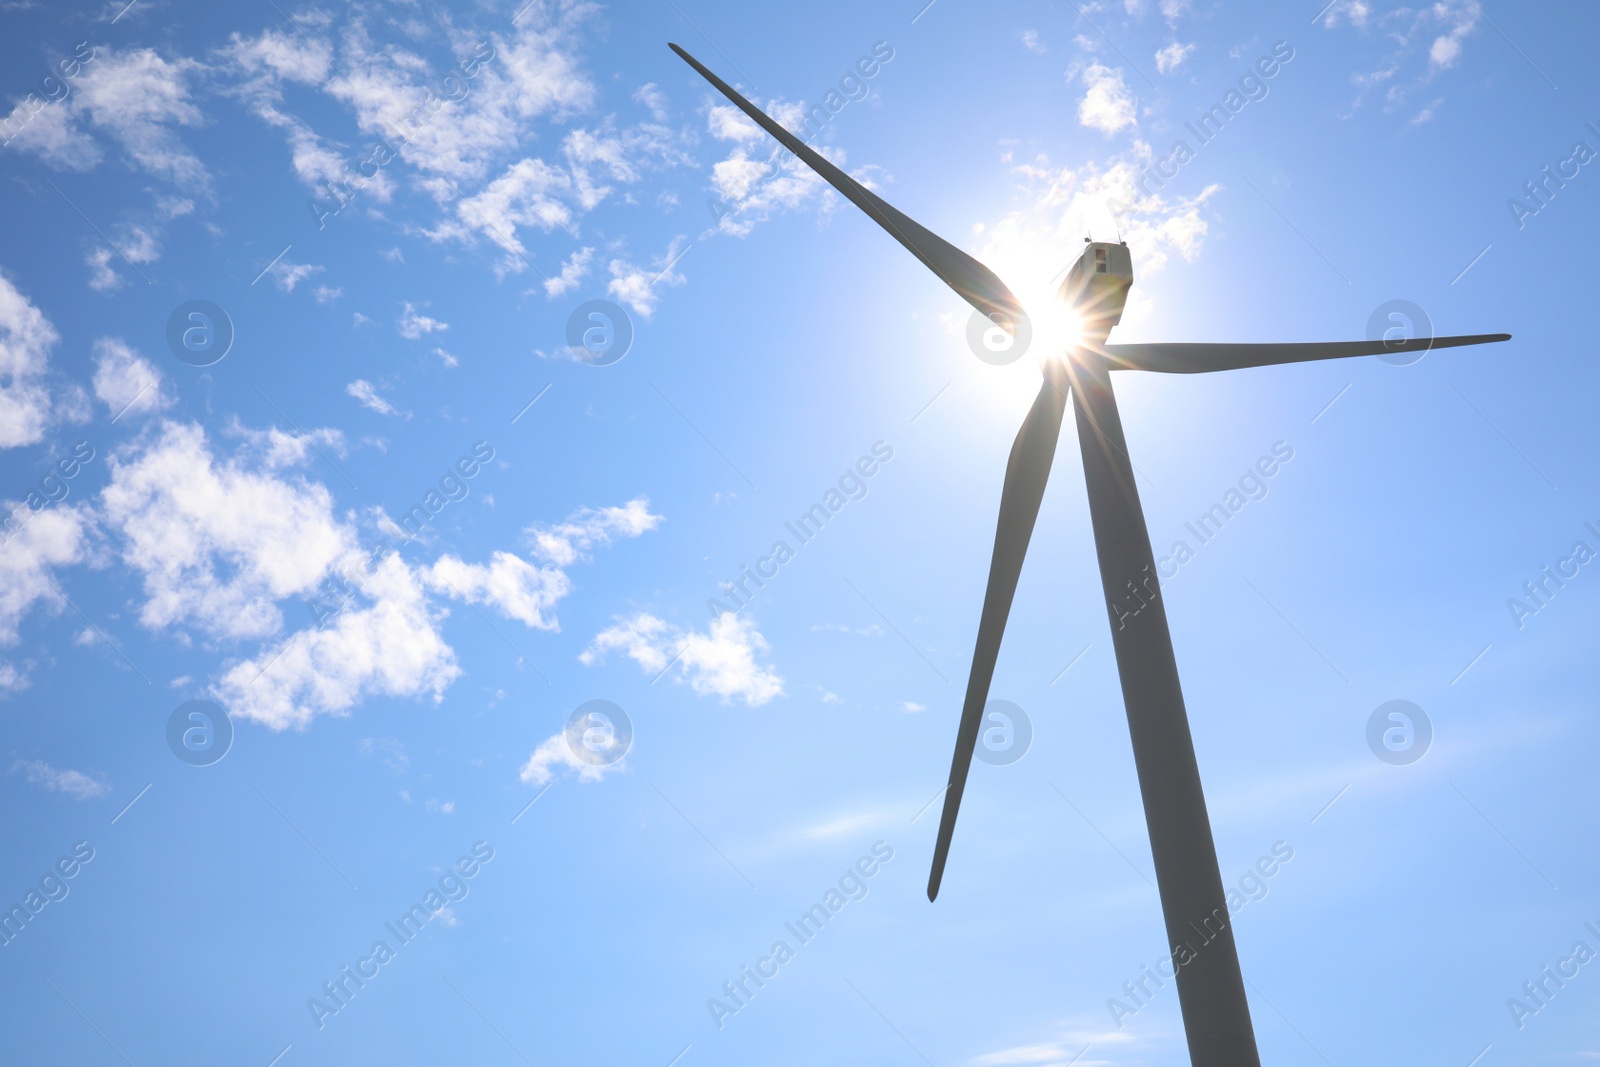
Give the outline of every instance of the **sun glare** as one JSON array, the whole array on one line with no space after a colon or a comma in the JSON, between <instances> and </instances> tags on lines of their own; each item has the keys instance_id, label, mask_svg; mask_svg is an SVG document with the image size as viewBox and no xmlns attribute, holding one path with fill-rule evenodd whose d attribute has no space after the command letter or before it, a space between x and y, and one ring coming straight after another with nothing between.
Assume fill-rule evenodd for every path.
<instances>
[{"instance_id":1,"label":"sun glare","mask_svg":"<svg viewBox=\"0 0 1600 1067\"><path fill-rule=\"evenodd\" d=\"M1064 247L1038 242L1008 241L991 247L979 258L993 269L1019 299L1029 317L1032 334L1028 352L1020 362L1033 366L1046 359L1063 357L1081 341L1082 324L1075 310L1057 297L1057 291L1080 249L1070 245Z\"/></svg>"},{"instance_id":2,"label":"sun glare","mask_svg":"<svg viewBox=\"0 0 1600 1067\"><path fill-rule=\"evenodd\" d=\"M979 250L976 257L992 269L1019 300L1028 318L1027 327L1011 337L997 324L974 334L970 326L963 330L964 345L982 345L986 351L965 367L978 389L971 396L999 426L1014 428L1017 419L1041 388L1041 369L1046 362L1065 358L1081 341L1082 325L1075 309L1058 298L1057 291L1081 248L1074 242L1022 239L1015 233L990 231L988 243ZM1014 354L1018 338L1025 338L1027 347L1020 355ZM976 314L967 308L964 317Z\"/></svg>"}]
</instances>

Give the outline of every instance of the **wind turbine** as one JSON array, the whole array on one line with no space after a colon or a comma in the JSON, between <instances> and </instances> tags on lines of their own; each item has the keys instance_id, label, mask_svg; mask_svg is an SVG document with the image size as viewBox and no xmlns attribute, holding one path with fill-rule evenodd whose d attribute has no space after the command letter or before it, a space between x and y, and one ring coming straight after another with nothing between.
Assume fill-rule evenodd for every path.
<instances>
[{"instance_id":1,"label":"wind turbine","mask_svg":"<svg viewBox=\"0 0 1600 1067\"><path fill-rule=\"evenodd\" d=\"M1008 460L992 562L928 886L929 901L937 897L1010 606L1049 475L1068 397L1072 403L1084 468L1093 531L1167 934L1170 942L1191 1062L1196 1067L1260 1067L1257 1049L1154 559L1111 381L1112 370L1195 373L1505 341L1508 334L1343 342L1244 344L1169 343L1107 344L1108 333L1120 320L1134 272L1126 243L1088 243L1057 294L1079 314L1082 334L1074 349L1044 363L1044 384L1019 430ZM1017 298L990 269L907 217L822 157L674 43L670 47L728 99L889 233L969 303L1008 331L1025 315Z\"/></svg>"}]
</instances>

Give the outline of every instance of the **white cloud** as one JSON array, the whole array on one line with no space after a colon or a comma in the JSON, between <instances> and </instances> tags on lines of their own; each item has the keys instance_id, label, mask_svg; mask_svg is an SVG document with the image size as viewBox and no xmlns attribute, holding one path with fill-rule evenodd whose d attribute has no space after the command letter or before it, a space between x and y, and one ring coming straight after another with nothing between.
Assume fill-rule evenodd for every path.
<instances>
[{"instance_id":1,"label":"white cloud","mask_svg":"<svg viewBox=\"0 0 1600 1067\"><path fill-rule=\"evenodd\" d=\"M1131 160L1118 157L1102 167L1091 165L1082 169L1018 168L1030 181L1034 198L1032 225L1050 225L1058 248L1067 247L1065 239L1069 234L1102 233L1120 228L1142 273L1149 274L1161 270L1174 251L1190 262L1197 256L1208 227L1199 210L1220 188L1209 185L1193 198L1170 198L1142 193L1135 184L1140 173ZM1022 214L1014 214L990 231L991 241L1003 240L1013 225L1028 226ZM1136 141L1135 155L1149 157L1149 146ZM1121 219L1113 214L1120 203Z\"/></svg>"},{"instance_id":2,"label":"white cloud","mask_svg":"<svg viewBox=\"0 0 1600 1067\"><path fill-rule=\"evenodd\" d=\"M285 118L293 171L299 179L325 199L324 209L332 211L340 198L352 196L348 190L335 197L329 187L344 189L343 183L359 177L361 183L357 195L381 204L389 202L394 195L395 187L388 171L380 169L369 175L352 169L352 162L357 169L362 159L347 160L338 144L331 144L309 127L296 120Z\"/></svg>"},{"instance_id":3,"label":"white cloud","mask_svg":"<svg viewBox=\"0 0 1600 1067\"><path fill-rule=\"evenodd\" d=\"M374 41L368 23L357 18L341 40L341 70L325 83L323 91L349 108L363 134L393 138L395 130L406 132L403 160L423 173L457 181L482 180L491 160L521 142L536 118L562 119L590 108L597 91L577 58L577 30L592 10L587 5L537 6L521 18L511 36L492 33L485 42L463 33L452 44L458 60L476 71L471 79L456 78L465 91L436 92L446 65L398 46Z\"/></svg>"},{"instance_id":4,"label":"white cloud","mask_svg":"<svg viewBox=\"0 0 1600 1067\"><path fill-rule=\"evenodd\" d=\"M272 729L305 728L317 714L348 715L353 707L372 695L410 697L429 693L436 703L461 672L454 655L438 628L442 613L430 605L419 577L397 554L390 554L370 570L361 585L366 604L346 609L327 627L302 629L274 647L264 648L257 656L234 663L225 672L213 691L232 714L262 723Z\"/></svg>"},{"instance_id":5,"label":"white cloud","mask_svg":"<svg viewBox=\"0 0 1600 1067\"><path fill-rule=\"evenodd\" d=\"M74 118L104 133L119 143L128 159L140 169L186 187L207 187L210 179L201 163L178 139L176 127L200 125L203 116L191 99L187 77L201 65L185 57L169 61L150 48L121 51L98 45L94 60L86 64L76 83L76 90L64 103ZM59 145L40 151L47 162L57 162L50 153L61 149Z\"/></svg>"},{"instance_id":6,"label":"white cloud","mask_svg":"<svg viewBox=\"0 0 1600 1067\"><path fill-rule=\"evenodd\" d=\"M397 323L398 332L403 338L415 340L434 332L442 332L449 328L448 323L420 314L410 302L404 302L402 315Z\"/></svg>"},{"instance_id":7,"label":"white cloud","mask_svg":"<svg viewBox=\"0 0 1600 1067\"><path fill-rule=\"evenodd\" d=\"M594 256L594 248L584 247L573 252L563 265L557 277L546 279L543 284L547 297L552 298L560 297L575 288L588 272Z\"/></svg>"},{"instance_id":8,"label":"white cloud","mask_svg":"<svg viewBox=\"0 0 1600 1067\"><path fill-rule=\"evenodd\" d=\"M120 558L141 574L146 598L140 610L140 623L154 631L185 623L212 637L259 638L278 632L284 621L275 601L310 592L335 560L355 550L355 531L333 518L331 496L323 485L298 478L289 481L268 470L252 470L242 461L216 458L199 425L165 422L155 440L110 455L111 480L101 494L102 513L110 527L121 535Z\"/></svg>"},{"instance_id":9,"label":"white cloud","mask_svg":"<svg viewBox=\"0 0 1600 1067\"><path fill-rule=\"evenodd\" d=\"M259 431L243 426L235 415L225 431L228 436L242 440L244 444L240 454L273 470L301 465L315 458L319 448L325 448L336 453L342 453L345 445L342 431L330 428L320 428L305 432L286 433L274 427Z\"/></svg>"},{"instance_id":10,"label":"white cloud","mask_svg":"<svg viewBox=\"0 0 1600 1067\"><path fill-rule=\"evenodd\" d=\"M1411 120L1411 125L1418 126L1431 121L1435 116L1439 107L1444 103L1444 98L1440 97L1435 99L1421 109Z\"/></svg>"},{"instance_id":11,"label":"white cloud","mask_svg":"<svg viewBox=\"0 0 1600 1067\"><path fill-rule=\"evenodd\" d=\"M446 612L430 601L429 592L442 592L490 607L540 630L558 630L553 608L572 586L559 566L534 566L507 552L495 552L488 565L475 565L447 556L430 565L412 566L394 552L373 564L355 548L351 530L333 527L339 558L312 567L312 583L330 570L351 577L355 589L347 605L320 625L297 632L228 667L213 690L232 712L276 729L303 728L317 715L345 715L370 696L433 696L436 703L462 671L439 629ZM637 517L637 510L621 509L585 509L563 524L596 534L583 544L597 544L625 532L634 537L655 524ZM593 517L612 514L635 515L608 522ZM324 509L309 525L330 523ZM322 491L322 486L304 486L301 492ZM571 545L582 541L582 534L570 534ZM562 554L567 562L578 558L575 552Z\"/></svg>"},{"instance_id":12,"label":"white cloud","mask_svg":"<svg viewBox=\"0 0 1600 1067\"><path fill-rule=\"evenodd\" d=\"M1116 156L1105 164L1056 168L1043 155L1013 170L1022 180L1018 198L1023 205L982 230L981 243L974 254L1010 283L1021 301L1029 306L1056 298L1049 282L1067 265L1066 254L1088 233L1104 239L1120 231L1130 248L1138 275L1146 278L1163 270L1174 254L1189 262L1198 258L1208 231L1206 204L1219 188L1212 184L1193 197L1168 197L1140 192L1136 185L1142 174L1135 161L1150 159L1150 146L1136 140L1131 158ZM1124 315L1122 330L1138 329L1142 318L1151 312L1147 301L1133 299Z\"/></svg>"},{"instance_id":13,"label":"white cloud","mask_svg":"<svg viewBox=\"0 0 1600 1067\"><path fill-rule=\"evenodd\" d=\"M113 291L121 287L124 281L112 266L114 252L109 248L96 247L91 249L85 258L85 263L90 269L89 286L97 292Z\"/></svg>"},{"instance_id":14,"label":"white cloud","mask_svg":"<svg viewBox=\"0 0 1600 1067\"><path fill-rule=\"evenodd\" d=\"M1383 89L1383 110L1390 113L1413 110L1411 96L1460 64L1466 38L1474 32L1483 12L1473 0L1437 0L1417 7L1401 7L1372 19L1384 28L1383 39L1395 46L1370 69L1351 76L1359 91L1344 118L1354 113L1373 90ZM1337 27L1342 14L1357 30L1367 27L1370 10L1366 3L1336 4L1322 21L1324 28ZM1439 98L1421 108L1411 120L1413 124L1429 121L1444 98ZM1415 65L1426 55L1425 69L1416 72Z\"/></svg>"},{"instance_id":15,"label":"white cloud","mask_svg":"<svg viewBox=\"0 0 1600 1067\"><path fill-rule=\"evenodd\" d=\"M1188 11L1191 5L1191 0L1161 0L1160 8L1163 15L1169 22L1174 22L1183 14Z\"/></svg>"},{"instance_id":16,"label":"white cloud","mask_svg":"<svg viewBox=\"0 0 1600 1067\"><path fill-rule=\"evenodd\" d=\"M527 250L515 231L518 226L532 227L545 232L572 225L573 212L563 199L572 189L572 178L567 172L536 158L524 158L512 164L476 194L456 202L455 218L444 221L427 235L436 240L455 239L469 242L474 234L480 234L506 252L495 268L499 274L516 273L526 268Z\"/></svg>"},{"instance_id":17,"label":"white cloud","mask_svg":"<svg viewBox=\"0 0 1600 1067\"><path fill-rule=\"evenodd\" d=\"M1098 63L1092 63L1084 70L1081 79L1087 90L1078 110L1078 119L1083 126L1100 131L1109 136L1124 128L1137 125L1137 113L1136 102L1127 87L1121 69L1115 70Z\"/></svg>"},{"instance_id":18,"label":"white cloud","mask_svg":"<svg viewBox=\"0 0 1600 1067\"><path fill-rule=\"evenodd\" d=\"M271 265L269 272L283 292L291 294L299 283L314 274L324 271L323 267L319 265L301 264L295 263L286 257L281 257ZM321 293L328 290L318 289L318 302L322 302Z\"/></svg>"},{"instance_id":19,"label":"white cloud","mask_svg":"<svg viewBox=\"0 0 1600 1067\"><path fill-rule=\"evenodd\" d=\"M5 119L6 129L17 131L8 142L20 151L32 152L48 165L61 169L81 171L91 169L103 159L103 153L92 137L83 131L72 109L61 104L47 104L35 112L25 100L15 105Z\"/></svg>"},{"instance_id":20,"label":"white cloud","mask_svg":"<svg viewBox=\"0 0 1600 1067\"><path fill-rule=\"evenodd\" d=\"M599 781L608 773L624 770L627 756L608 764L592 764L577 757L568 742L564 731L560 731L540 743L520 770L519 777L524 784L543 786L553 778L555 769L563 767L575 772L580 781Z\"/></svg>"},{"instance_id":21,"label":"white cloud","mask_svg":"<svg viewBox=\"0 0 1600 1067\"><path fill-rule=\"evenodd\" d=\"M1023 32L1022 37L1022 42L1025 48L1033 52L1041 54L1045 53L1048 49L1040 42L1037 30L1029 29Z\"/></svg>"},{"instance_id":22,"label":"white cloud","mask_svg":"<svg viewBox=\"0 0 1600 1067\"><path fill-rule=\"evenodd\" d=\"M305 25L297 23L294 29L267 29L257 38L245 38L236 31L220 54L235 65L237 71L254 79L245 83L246 95L260 104L281 100L278 81L289 81L304 85L313 85L323 82L330 70L330 43L325 38L315 39L310 36Z\"/></svg>"},{"instance_id":23,"label":"white cloud","mask_svg":"<svg viewBox=\"0 0 1600 1067\"><path fill-rule=\"evenodd\" d=\"M729 612L714 618L705 632L681 629L645 612L636 614L599 633L579 658L587 666L603 660L606 652L621 651L652 676L675 667L677 681L686 681L697 694L718 696L725 702L732 698L742 699L747 706L760 706L783 693L783 681L769 664L758 662L769 654L770 647L751 619Z\"/></svg>"},{"instance_id":24,"label":"white cloud","mask_svg":"<svg viewBox=\"0 0 1600 1067\"><path fill-rule=\"evenodd\" d=\"M1174 41L1155 54L1157 68L1159 73L1165 74L1177 69L1195 50L1196 45L1192 43L1187 45Z\"/></svg>"},{"instance_id":25,"label":"white cloud","mask_svg":"<svg viewBox=\"0 0 1600 1067\"><path fill-rule=\"evenodd\" d=\"M666 95L653 83L647 83L636 90L632 98L650 110L656 122L665 122L668 118Z\"/></svg>"},{"instance_id":26,"label":"white cloud","mask_svg":"<svg viewBox=\"0 0 1600 1067\"><path fill-rule=\"evenodd\" d=\"M820 203L825 213L838 199L824 180L794 155L776 147L765 147L766 135L736 109L713 106L708 117L708 127L715 138L737 142L727 157L712 165L712 184L727 210L718 218L718 231L731 236L747 236L756 225L776 215L798 209L810 203ZM769 102L768 112L788 129L802 129L806 116L803 106L776 100ZM821 144L812 146L833 164L846 170L844 152ZM766 160L751 158L751 151L766 151ZM860 173L851 175L870 186L870 182Z\"/></svg>"},{"instance_id":27,"label":"white cloud","mask_svg":"<svg viewBox=\"0 0 1600 1067\"><path fill-rule=\"evenodd\" d=\"M555 604L572 590L570 579L559 567L534 565L511 553L497 550L488 565L468 564L453 556L444 556L420 573L430 588L456 596L472 604L486 604L532 628L548 631L559 631L559 623L552 612Z\"/></svg>"},{"instance_id":28,"label":"white cloud","mask_svg":"<svg viewBox=\"0 0 1600 1067\"><path fill-rule=\"evenodd\" d=\"M395 407L379 394L371 383L364 379L356 379L346 386L346 393L366 408L380 414L390 416L401 416L406 414Z\"/></svg>"},{"instance_id":29,"label":"white cloud","mask_svg":"<svg viewBox=\"0 0 1600 1067\"><path fill-rule=\"evenodd\" d=\"M759 182L773 172L773 168L766 163L749 158L743 147L734 150L727 158L713 165L712 178L718 193L738 206L752 198Z\"/></svg>"},{"instance_id":30,"label":"white cloud","mask_svg":"<svg viewBox=\"0 0 1600 1067\"><path fill-rule=\"evenodd\" d=\"M908 713L918 713L927 710L927 706L913 701L903 701L901 704L902 710Z\"/></svg>"},{"instance_id":31,"label":"white cloud","mask_svg":"<svg viewBox=\"0 0 1600 1067\"><path fill-rule=\"evenodd\" d=\"M47 599L59 610L65 607L59 600L52 576L56 569L81 562L85 558L87 524L84 513L76 506L59 504L35 511L25 504L14 501L0 502L0 516L4 517L5 533L0 534L0 645L15 645L18 641L18 628L21 620L38 601ZM13 667L10 682L0 688L16 688L23 684L21 674Z\"/></svg>"},{"instance_id":32,"label":"white cloud","mask_svg":"<svg viewBox=\"0 0 1600 1067\"><path fill-rule=\"evenodd\" d=\"M1363 0L1344 0L1344 2L1331 4L1322 21L1325 28L1332 28L1338 24L1338 20L1342 17L1358 28L1366 28L1370 14L1370 5Z\"/></svg>"},{"instance_id":33,"label":"white cloud","mask_svg":"<svg viewBox=\"0 0 1600 1067\"><path fill-rule=\"evenodd\" d=\"M446 368L451 368L456 367L459 363L459 358L441 347L435 347L432 351L433 355L439 358Z\"/></svg>"},{"instance_id":34,"label":"white cloud","mask_svg":"<svg viewBox=\"0 0 1600 1067\"><path fill-rule=\"evenodd\" d=\"M688 250L680 248L682 237L675 239L660 259L649 268L641 268L624 259L612 259L608 265L611 278L607 288L608 293L619 301L627 304L642 317L649 318L659 299L658 287L663 286L677 286L686 283L686 277L675 270L675 264Z\"/></svg>"},{"instance_id":35,"label":"white cloud","mask_svg":"<svg viewBox=\"0 0 1600 1067\"><path fill-rule=\"evenodd\" d=\"M740 109L732 104L719 104L711 105L708 114L708 130L716 139L747 143L762 141L766 136L759 126Z\"/></svg>"},{"instance_id":36,"label":"white cloud","mask_svg":"<svg viewBox=\"0 0 1600 1067\"><path fill-rule=\"evenodd\" d=\"M580 58L594 4L538 5L520 14L510 32L445 28L443 47L418 48L424 34L398 40L387 21L357 10L336 33L316 34L315 51L338 59L332 68L306 45L273 28L251 38L237 35L220 54L222 71L238 79L233 91L289 138L297 175L328 208L349 194L385 202L405 185L431 196L441 213L434 221L406 227L438 241L487 242L500 253L493 268L500 277L525 271L533 257L523 243L527 231L577 230L578 220L612 193L613 184L637 182L647 169L686 165L689 138L667 127L666 97L654 83L639 87L633 98L651 111L649 120L620 128L609 115L594 128L573 125L572 119L594 109L600 93ZM348 113L365 144L381 140L395 150L387 161L365 166L366 152L325 141L287 108L287 86L310 86ZM525 147L554 132L560 137L559 155L529 156ZM328 186L336 182L342 191L336 199Z\"/></svg>"},{"instance_id":37,"label":"white cloud","mask_svg":"<svg viewBox=\"0 0 1600 1067\"><path fill-rule=\"evenodd\" d=\"M11 766L11 773L23 772L30 784L38 785L49 791L62 793L81 800L94 798L106 794L110 787L104 780L75 770L59 770L42 761L30 760L18 760Z\"/></svg>"},{"instance_id":38,"label":"white cloud","mask_svg":"<svg viewBox=\"0 0 1600 1067\"><path fill-rule=\"evenodd\" d=\"M343 295L342 289L333 287L323 286L318 286L314 294L316 302L321 305L326 305L336 300Z\"/></svg>"},{"instance_id":39,"label":"white cloud","mask_svg":"<svg viewBox=\"0 0 1600 1067\"><path fill-rule=\"evenodd\" d=\"M93 379L93 390L114 420L125 416L149 414L171 406L176 400L167 393L165 379L153 365L118 338L104 338L94 342L95 368Z\"/></svg>"},{"instance_id":40,"label":"white cloud","mask_svg":"<svg viewBox=\"0 0 1600 1067\"><path fill-rule=\"evenodd\" d=\"M1429 55L1431 65L1437 69L1447 69L1452 66L1460 56L1462 49L1461 36L1456 34L1441 36L1435 39L1430 49Z\"/></svg>"},{"instance_id":41,"label":"white cloud","mask_svg":"<svg viewBox=\"0 0 1600 1067\"><path fill-rule=\"evenodd\" d=\"M194 200L189 198L162 195L157 198L157 207L165 218L169 220L193 214L196 206Z\"/></svg>"},{"instance_id":42,"label":"white cloud","mask_svg":"<svg viewBox=\"0 0 1600 1067\"><path fill-rule=\"evenodd\" d=\"M1419 26L1422 19L1432 18L1443 26L1444 32L1435 38L1429 48L1429 73L1448 69L1454 66L1462 54L1464 39L1474 31L1482 14L1481 9L1473 0L1440 0L1419 13Z\"/></svg>"},{"instance_id":43,"label":"white cloud","mask_svg":"<svg viewBox=\"0 0 1600 1067\"><path fill-rule=\"evenodd\" d=\"M453 652L439 630L446 612L428 599L432 591L488 606L539 631L559 630L553 608L573 587L559 564L535 566L507 552L495 552L487 565L470 564L448 555L431 564L413 567L391 552L369 568L352 541L352 530L337 528L344 546L336 561L319 566L314 581L330 570L353 577L356 590L348 604L321 626L301 630L228 667L214 690L231 712L281 730L291 726L303 728L318 714L344 715L371 695L410 697L427 694L437 702L461 672ZM650 516L641 499L621 508L583 509L561 526L581 530L557 541L574 546L606 543L614 536L635 536L653 527L660 516ZM557 553L566 564L579 559L577 548Z\"/></svg>"},{"instance_id":44,"label":"white cloud","mask_svg":"<svg viewBox=\"0 0 1600 1067\"><path fill-rule=\"evenodd\" d=\"M59 340L59 334L43 313L24 296L4 274L0 274L0 449L40 442L51 417L51 400L43 381L48 369L50 351Z\"/></svg>"},{"instance_id":45,"label":"white cloud","mask_svg":"<svg viewBox=\"0 0 1600 1067\"><path fill-rule=\"evenodd\" d=\"M615 538L632 538L654 529L663 521L663 516L649 512L647 497L637 497L620 506L580 509L558 525L534 524L525 530L537 557L555 566L564 567L576 562L592 547L609 545Z\"/></svg>"},{"instance_id":46,"label":"white cloud","mask_svg":"<svg viewBox=\"0 0 1600 1067\"><path fill-rule=\"evenodd\" d=\"M445 556L420 572L425 583L433 590L463 599L471 604L492 606L502 614L535 629L554 632L561 629L553 608L574 588L564 569L587 559L589 550L623 538L635 538L657 527L664 518L649 511L647 498L637 497L621 506L579 509L559 524L534 524L524 531L541 566L504 551L494 552L489 564L469 564L453 556Z\"/></svg>"},{"instance_id":47,"label":"white cloud","mask_svg":"<svg viewBox=\"0 0 1600 1067\"><path fill-rule=\"evenodd\" d=\"M580 215L592 210L612 193L611 181L630 183L640 181L645 168L678 166L690 161L671 132L662 127L643 124L615 133L609 120L597 130L582 128L570 131L562 140L563 165L532 156L515 161L475 194L456 201L454 215L425 233L434 240L452 239L470 243L483 236L505 253L494 267L499 276L526 270L530 256L518 233L519 226L549 232L559 228L576 232Z\"/></svg>"},{"instance_id":48,"label":"white cloud","mask_svg":"<svg viewBox=\"0 0 1600 1067\"><path fill-rule=\"evenodd\" d=\"M116 264L126 262L134 265L153 262L159 258L159 244L154 234L144 227L135 225L118 228L116 249L98 245L91 248L84 260L90 269L89 286L98 292L114 291L122 286L126 280L114 269Z\"/></svg>"}]
</instances>

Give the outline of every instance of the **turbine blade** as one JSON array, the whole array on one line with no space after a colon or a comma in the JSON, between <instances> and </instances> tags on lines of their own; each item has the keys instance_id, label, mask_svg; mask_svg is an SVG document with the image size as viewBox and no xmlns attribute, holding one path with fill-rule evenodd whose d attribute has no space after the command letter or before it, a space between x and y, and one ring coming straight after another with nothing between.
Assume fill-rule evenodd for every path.
<instances>
[{"instance_id":1,"label":"turbine blade","mask_svg":"<svg viewBox=\"0 0 1600 1067\"><path fill-rule=\"evenodd\" d=\"M676 53L741 110L882 227L963 298L987 316L1002 314L1006 323L1023 314L1021 304L1004 283L986 266L909 218L843 172L738 93L678 45L669 44Z\"/></svg>"},{"instance_id":2,"label":"turbine blade","mask_svg":"<svg viewBox=\"0 0 1600 1067\"><path fill-rule=\"evenodd\" d=\"M955 822L974 752L1002 638L1055 453L1067 399L1068 384L1058 367L1047 366L1045 381L1016 438L1007 464L991 567L928 886L929 901L937 897L954 830Z\"/></svg>"},{"instance_id":3,"label":"turbine blade","mask_svg":"<svg viewBox=\"0 0 1600 1067\"><path fill-rule=\"evenodd\" d=\"M1103 353L1114 370L1132 369L1170 373L1197 373L1320 360L1416 351L1506 341L1511 335L1503 333L1394 340L1335 342L1246 344L1196 343L1113 344L1104 346Z\"/></svg>"}]
</instances>

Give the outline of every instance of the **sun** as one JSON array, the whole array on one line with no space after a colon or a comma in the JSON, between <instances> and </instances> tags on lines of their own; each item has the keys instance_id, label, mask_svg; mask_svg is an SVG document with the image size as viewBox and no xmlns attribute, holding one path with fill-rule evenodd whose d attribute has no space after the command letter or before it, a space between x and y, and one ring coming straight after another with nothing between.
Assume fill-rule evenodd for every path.
<instances>
[{"instance_id":1,"label":"sun","mask_svg":"<svg viewBox=\"0 0 1600 1067\"><path fill-rule=\"evenodd\" d=\"M1027 329L1030 334L1026 356L1037 362L1065 357L1082 341L1083 324L1076 310L1059 297L1058 289L1073 260L1052 242L1025 240L1005 240L999 233L980 258L1004 281L1021 303L1028 317Z\"/></svg>"}]
</instances>

